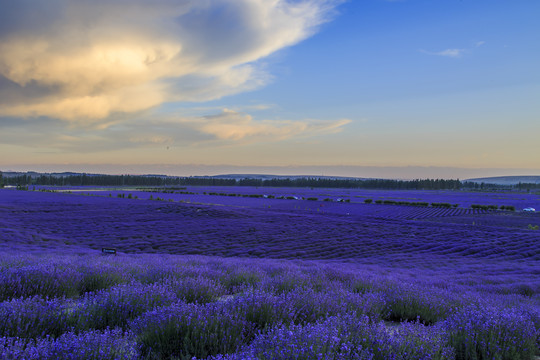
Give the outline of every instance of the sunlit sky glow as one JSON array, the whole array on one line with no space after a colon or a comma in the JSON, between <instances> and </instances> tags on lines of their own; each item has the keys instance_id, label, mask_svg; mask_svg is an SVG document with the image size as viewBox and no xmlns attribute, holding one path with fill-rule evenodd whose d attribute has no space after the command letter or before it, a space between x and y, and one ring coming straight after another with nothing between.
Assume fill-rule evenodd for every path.
<instances>
[{"instance_id":1,"label":"sunlit sky glow","mask_svg":"<svg viewBox=\"0 0 540 360\"><path fill-rule=\"evenodd\" d=\"M159 173L173 175L199 175L241 172L288 174L313 174L401 178L432 177L461 178L469 176L540 175L540 1L481 0L350 0L114 0L0 0L0 170L77 171L116 173Z\"/></svg>"}]
</instances>

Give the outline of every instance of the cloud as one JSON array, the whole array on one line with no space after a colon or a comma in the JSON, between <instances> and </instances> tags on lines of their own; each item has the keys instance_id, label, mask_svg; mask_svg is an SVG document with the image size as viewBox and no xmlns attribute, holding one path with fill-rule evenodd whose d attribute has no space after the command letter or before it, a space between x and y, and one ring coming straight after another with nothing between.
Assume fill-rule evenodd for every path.
<instances>
[{"instance_id":1,"label":"cloud","mask_svg":"<svg viewBox=\"0 0 540 360\"><path fill-rule=\"evenodd\" d=\"M224 109L220 114L199 118L182 120L182 122L202 133L210 135L216 139L244 143L258 141L278 141L297 136L314 136L320 134L334 133L341 131L343 126L351 122L347 119L329 122L309 120L299 121L280 121L272 120L254 121L251 115L244 113L240 113L232 110Z\"/></svg>"},{"instance_id":2,"label":"cloud","mask_svg":"<svg viewBox=\"0 0 540 360\"><path fill-rule=\"evenodd\" d=\"M435 55L443 56L448 57L452 57L456 58L457 57L461 57L466 50L464 49L448 49L435 53Z\"/></svg>"},{"instance_id":3,"label":"cloud","mask_svg":"<svg viewBox=\"0 0 540 360\"><path fill-rule=\"evenodd\" d=\"M0 144L8 144L49 151L90 154L111 151L140 148L163 148L171 146L191 148L195 146L200 147L242 146L258 142L268 143L281 141L291 138L303 138L340 132L351 120L346 119L327 121L309 119L300 121L284 120L256 120L249 114L226 109L213 115L184 117L180 116L165 116L150 112L139 115L129 121L119 121L106 127L96 126L92 127L66 126L63 120L47 118L35 119L0 118L0 126L5 130L0 133Z\"/></svg>"},{"instance_id":4,"label":"cloud","mask_svg":"<svg viewBox=\"0 0 540 360\"><path fill-rule=\"evenodd\" d=\"M56 118L76 124L98 123L117 113L135 113L167 102L182 101L205 101L264 86L272 77L261 67L261 60L275 52L299 42L313 34L322 23L329 20L338 1L334 0L161 0L149 2L145 0L92 0L37 0L4 3L0 20L0 116L21 117L44 117Z\"/></svg>"},{"instance_id":5,"label":"cloud","mask_svg":"<svg viewBox=\"0 0 540 360\"><path fill-rule=\"evenodd\" d=\"M468 50L464 49L450 48L452 49L448 49L436 52L432 52L423 50L419 50L425 54L434 55L447 57L458 58L460 57Z\"/></svg>"},{"instance_id":6,"label":"cloud","mask_svg":"<svg viewBox=\"0 0 540 360\"><path fill-rule=\"evenodd\" d=\"M487 43L484 41L476 41L473 45L468 48L451 48L440 51L436 51L434 52L432 51L420 50L420 52L430 55L442 56L445 57L458 58L462 57L465 53L473 52L475 48L477 48L481 47Z\"/></svg>"}]
</instances>

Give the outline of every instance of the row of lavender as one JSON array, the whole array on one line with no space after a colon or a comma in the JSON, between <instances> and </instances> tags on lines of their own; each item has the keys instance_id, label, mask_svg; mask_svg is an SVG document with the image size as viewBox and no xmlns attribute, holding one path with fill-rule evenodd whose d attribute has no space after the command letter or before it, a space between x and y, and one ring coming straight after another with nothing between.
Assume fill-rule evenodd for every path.
<instances>
[{"instance_id":1,"label":"row of lavender","mask_svg":"<svg viewBox=\"0 0 540 360\"><path fill-rule=\"evenodd\" d=\"M505 295L475 290L448 279L463 278L463 272L474 279L474 267L449 266L454 272L441 281L437 281L436 271L395 269L391 273L385 267L267 260L161 255L135 255L103 256L90 252L77 255L59 255L51 253L44 255L3 254L0 264L0 359L169 359L307 359L532 359L538 351L540 328L539 296L532 293Z\"/></svg>"},{"instance_id":2,"label":"row of lavender","mask_svg":"<svg viewBox=\"0 0 540 360\"><path fill-rule=\"evenodd\" d=\"M6 190L0 198L0 247L42 251L48 249L82 247L88 248L115 247L124 252L137 253L142 252L292 259L296 258L356 261L380 263L386 261L409 264L419 258L423 263L467 259L489 260L494 262L517 261L524 264L540 261L540 231L527 229L528 223L537 224L528 214L495 215L491 218L467 216L457 219L465 223L457 223L375 218L357 214L342 216L313 211L281 211L265 208L246 208L207 206L181 203L85 196L65 194ZM530 273L520 273L520 278L532 277ZM486 223L490 218L494 224Z\"/></svg>"},{"instance_id":3,"label":"row of lavender","mask_svg":"<svg viewBox=\"0 0 540 360\"><path fill-rule=\"evenodd\" d=\"M154 188L147 189L141 188L128 188L66 187L57 187L37 186L33 189L55 190L54 191L93 192L103 195L109 195L115 196L125 193L127 197L129 193L142 199L147 199L151 196L160 198L195 202L227 204L236 205L246 203L253 203L254 197L272 198L297 199L316 198L321 201L325 199L337 202L341 200L356 203L362 203L367 199L373 200L418 203L417 202L458 204L459 208L469 208L475 204L499 206L513 206L518 210L528 207L540 208L540 194L536 193L514 192L480 192L437 190L377 190L361 189L287 188L228 187L210 186L191 186L180 189ZM270 204L279 204L279 202L271 200Z\"/></svg>"},{"instance_id":4,"label":"row of lavender","mask_svg":"<svg viewBox=\"0 0 540 360\"><path fill-rule=\"evenodd\" d=\"M417 220L402 219L400 210L417 208L388 205L340 204L334 205L362 208L351 211L349 216L313 210L282 210L264 207L249 207L217 206L93 196L26 191L3 190L0 197L0 248L42 251L47 249L80 247L87 248L115 247L122 252L138 253L142 252L292 259L338 259L345 261L408 263L417 259L428 262L470 259L489 260L494 262L517 261L521 264L536 263L540 260L540 231L532 229L540 224L540 214L514 213L473 214ZM520 278L527 278L520 272Z\"/></svg>"}]
</instances>

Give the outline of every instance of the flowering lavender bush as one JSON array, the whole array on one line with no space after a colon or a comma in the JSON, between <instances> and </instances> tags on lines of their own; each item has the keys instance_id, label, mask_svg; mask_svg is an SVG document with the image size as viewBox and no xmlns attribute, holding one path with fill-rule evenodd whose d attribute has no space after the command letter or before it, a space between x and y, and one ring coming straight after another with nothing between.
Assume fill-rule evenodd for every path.
<instances>
[{"instance_id":1,"label":"flowering lavender bush","mask_svg":"<svg viewBox=\"0 0 540 360\"><path fill-rule=\"evenodd\" d=\"M261 281L260 288L264 290L269 291L276 294L280 294L289 292L295 290L310 288L314 285L310 282L311 277L304 274L300 272L291 272L287 273L281 273L271 277L268 277Z\"/></svg>"},{"instance_id":2,"label":"flowering lavender bush","mask_svg":"<svg viewBox=\"0 0 540 360\"><path fill-rule=\"evenodd\" d=\"M80 330L87 329L102 329L119 326L125 328L128 321L142 314L159 306L172 304L178 300L176 294L168 288L163 285L157 284L144 285L143 284L131 284L121 285L94 293L87 293L73 310L70 314L70 322L74 324L75 328Z\"/></svg>"},{"instance_id":3,"label":"flowering lavender bush","mask_svg":"<svg viewBox=\"0 0 540 360\"><path fill-rule=\"evenodd\" d=\"M215 280L200 276L195 278L169 279L164 281L163 284L169 289L176 294L179 299L187 303L209 303L215 301L220 297L228 293L225 286Z\"/></svg>"},{"instance_id":4,"label":"flowering lavender bush","mask_svg":"<svg viewBox=\"0 0 540 360\"><path fill-rule=\"evenodd\" d=\"M256 338L251 344L235 354L224 356L213 357L214 360L271 359L281 360L290 359L378 359L382 360L437 359L454 359L453 349L445 345L444 332L428 330L423 324L407 323L398 328L391 331L382 323L374 323L367 317L359 317L350 315L342 317L331 317L315 324L284 326L277 327L271 331Z\"/></svg>"},{"instance_id":5,"label":"flowering lavender bush","mask_svg":"<svg viewBox=\"0 0 540 360\"><path fill-rule=\"evenodd\" d=\"M107 329L102 332L98 331L88 331L77 334L72 332L65 333L56 339L48 338L48 337L33 341L27 341L23 339L6 337L0 338L0 358L7 360L17 360L21 359L30 360L78 360L82 359L97 360L134 360L139 358L135 343L131 334L123 332L119 330L111 330Z\"/></svg>"},{"instance_id":6,"label":"flowering lavender bush","mask_svg":"<svg viewBox=\"0 0 540 360\"><path fill-rule=\"evenodd\" d=\"M444 319L453 312L455 308L463 306L460 303L465 299L456 297L453 292L436 288L432 288L427 291L414 284L400 283L402 284L389 285L386 290L387 308L385 314L385 319L392 321L421 321L422 323L431 324Z\"/></svg>"},{"instance_id":7,"label":"flowering lavender bush","mask_svg":"<svg viewBox=\"0 0 540 360\"><path fill-rule=\"evenodd\" d=\"M181 359L191 359L192 357L205 358L211 355L231 353L237 350L244 342L246 334L250 329L243 318L237 314L225 311L222 306L215 304L200 305L181 303L177 303L170 306L157 309L146 313L133 321L130 325L137 337L137 341L143 356L153 359L161 359L174 357Z\"/></svg>"},{"instance_id":8,"label":"flowering lavender bush","mask_svg":"<svg viewBox=\"0 0 540 360\"><path fill-rule=\"evenodd\" d=\"M539 333L530 317L524 312L514 309L505 309L482 306L477 307L467 307L454 314L444 322L449 338L449 344L455 348L457 359L503 359L507 360L518 359L531 359L538 350L537 337Z\"/></svg>"},{"instance_id":9,"label":"flowering lavender bush","mask_svg":"<svg viewBox=\"0 0 540 360\"><path fill-rule=\"evenodd\" d=\"M386 301L383 295L379 293L357 294L349 292L345 290L340 291L318 292L311 290L300 290L287 293L287 300L292 304L295 314L294 322L298 324L305 323L312 323L330 316L351 313L366 315L375 320L380 320L386 307Z\"/></svg>"},{"instance_id":10,"label":"flowering lavender bush","mask_svg":"<svg viewBox=\"0 0 540 360\"><path fill-rule=\"evenodd\" d=\"M55 337L69 330L68 318L64 311L67 302L63 299L59 298L53 299L45 299L37 296L25 299L24 298L14 299L0 303L0 336L10 337L33 338L43 337L47 335Z\"/></svg>"},{"instance_id":11,"label":"flowering lavender bush","mask_svg":"<svg viewBox=\"0 0 540 360\"><path fill-rule=\"evenodd\" d=\"M250 331L246 336L247 339L253 338L257 333L264 332L276 325L284 323L288 324L294 321L297 315L296 310L290 300L284 296L278 296L259 291L239 295L225 302L220 306L228 313L233 313L250 325L245 328Z\"/></svg>"},{"instance_id":12,"label":"flowering lavender bush","mask_svg":"<svg viewBox=\"0 0 540 360\"><path fill-rule=\"evenodd\" d=\"M315 324L284 326L278 327L266 334L259 336L247 347L238 353L226 356L220 355L211 358L215 360L238 360L273 359L277 360L294 359L300 360L323 359L341 360L350 359L373 359L373 354L350 341L347 335L343 333L342 325L339 319L331 318L324 322Z\"/></svg>"},{"instance_id":13,"label":"flowering lavender bush","mask_svg":"<svg viewBox=\"0 0 540 360\"><path fill-rule=\"evenodd\" d=\"M106 289L112 286L127 282L132 279L129 275L120 269L109 264L100 264L100 266L85 266L78 269L81 274L81 278L78 284L78 290L79 294L83 294L87 292L91 292Z\"/></svg>"},{"instance_id":14,"label":"flowering lavender bush","mask_svg":"<svg viewBox=\"0 0 540 360\"><path fill-rule=\"evenodd\" d=\"M225 274L220 277L220 281L227 290L229 294L235 293L244 290L248 288L253 287L260 281L260 275L250 269L241 269L235 268L233 269L226 269Z\"/></svg>"},{"instance_id":15,"label":"flowering lavender bush","mask_svg":"<svg viewBox=\"0 0 540 360\"><path fill-rule=\"evenodd\" d=\"M80 274L75 270L65 267L61 267L50 264L36 265L0 269L0 301L12 298L37 296L46 297L72 297L78 295L78 291L77 287L80 280Z\"/></svg>"}]
</instances>

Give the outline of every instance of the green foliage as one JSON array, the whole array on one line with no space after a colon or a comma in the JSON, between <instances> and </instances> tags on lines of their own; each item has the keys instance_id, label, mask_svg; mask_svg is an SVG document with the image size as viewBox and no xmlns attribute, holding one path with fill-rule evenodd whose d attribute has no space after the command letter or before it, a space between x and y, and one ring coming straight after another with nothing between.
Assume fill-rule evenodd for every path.
<instances>
[{"instance_id":1,"label":"green foliage","mask_svg":"<svg viewBox=\"0 0 540 360\"><path fill-rule=\"evenodd\" d=\"M170 359L189 360L193 358L205 359L212 355L232 353L245 343L246 323L238 314L227 312L215 304L209 304L202 306L179 303L168 307L148 312L133 322L131 326L137 335L137 342L144 359Z\"/></svg>"},{"instance_id":2,"label":"green foliage","mask_svg":"<svg viewBox=\"0 0 540 360\"><path fill-rule=\"evenodd\" d=\"M452 204L448 203L434 203L436 202L432 203L431 202L431 206L436 207L447 208L451 208L452 206Z\"/></svg>"},{"instance_id":3,"label":"green foliage","mask_svg":"<svg viewBox=\"0 0 540 360\"><path fill-rule=\"evenodd\" d=\"M82 275L77 287L79 294L83 294L90 292L106 289L115 285L116 285L128 282L129 277L118 270L111 268L103 268L90 267L86 268L79 269Z\"/></svg>"},{"instance_id":4,"label":"green foliage","mask_svg":"<svg viewBox=\"0 0 540 360\"><path fill-rule=\"evenodd\" d=\"M259 274L244 269L243 271L237 270L232 271L228 271L225 275L220 278L220 282L230 294L235 293L241 289L255 286L256 284L260 282L260 278Z\"/></svg>"},{"instance_id":5,"label":"green foliage","mask_svg":"<svg viewBox=\"0 0 540 360\"><path fill-rule=\"evenodd\" d=\"M52 266L46 266L42 267L25 267L18 269L7 269L2 275L2 282L0 282L0 301L21 297L29 297L38 296L43 298L64 297L74 297L78 295L77 287L80 275L72 269L64 269Z\"/></svg>"},{"instance_id":6,"label":"green foliage","mask_svg":"<svg viewBox=\"0 0 540 360\"><path fill-rule=\"evenodd\" d=\"M54 337L58 336L68 330L67 316L63 313L62 308L66 306L58 299L49 300L36 296L24 299L14 299L0 303L0 336L17 337L29 339L34 339L48 335Z\"/></svg>"},{"instance_id":7,"label":"green foliage","mask_svg":"<svg viewBox=\"0 0 540 360\"><path fill-rule=\"evenodd\" d=\"M450 316L445 323L448 336L448 344L454 348L456 353L456 360L478 359L525 360L533 359L537 347L536 340L535 327L532 321L517 310L513 309L497 309L486 307L466 308Z\"/></svg>"},{"instance_id":8,"label":"green foliage","mask_svg":"<svg viewBox=\"0 0 540 360\"><path fill-rule=\"evenodd\" d=\"M128 321L142 314L159 306L167 306L177 301L176 295L170 290L159 284L142 285L140 284L130 284L128 285L122 285L109 289L93 293L87 293L81 301L79 305L70 315L70 323L74 325L76 330L97 329L101 329L119 327L126 328Z\"/></svg>"},{"instance_id":9,"label":"green foliage","mask_svg":"<svg viewBox=\"0 0 540 360\"><path fill-rule=\"evenodd\" d=\"M219 297L227 294L227 289L220 283L211 279L200 277L195 278L188 278L178 279L172 278L165 280L164 285L176 294L179 299L187 303L196 303L200 304L209 303L217 300Z\"/></svg>"},{"instance_id":10,"label":"green foliage","mask_svg":"<svg viewBox=\"0 0 540 360\"><path fill-rule=\"evenodd\" d=\"M537 225L533 226L532 224L528 224L528 229L531 230L539 230L540 226L539 228L539 225Z\"/></svg>"},{"instance_id":11,"label":"green foliage","mask_svg":"<svg viewBox=\"0 0 540 360\"><path fill-rule=\"evenodd\" d=\"M384 291L387 300L386 309L383 313L386 320L395 321L419 321L425 324L433 324L444 319L454 311L454 308L460 306L460 300L449 298L447 292L442 291L438 291L434 288L429 291L422 291L420 287L409 284L400 284L396 286L386 288Z\"/></svg>"},{"instance_id":12,"label":"green foliage","mask_svg":"<svg viewBox=\"0 0 540 360\"><path fill-rule=\"evenodd\" d=\"M178 186L249 186L272 187L296 187L323 188L351 188L417 190L437 190L446 189L457 190L465 187L470 188L480 187L480 184L468 183L464 184L459 180L428 179L406 180L376 179L363 180L359 179L303 178L245 179L223 179L212 177L191 177L120 175L113 175L95 174L91 176L83 173L66 176L59 175L55 176L43 174L33 177L27 174L23 174L3 178L4 184L9 185L23 184L69 186L177 186L177 189L186 189ZM538 188L538 184L520 184L518 188Z\"/></svg>"},{"instance_id":13,"label":"green foliage","mask_svg":"<svg viewBox=\"0 0 540 360\"><path fill-rule=\"evenodd\" d=\"M370 204L374 201L371 199L366 199L365 198L364 203L369 204Z\"/></svg>"},{"instance_id":14,"label":"green foliage","mask_svg":"<svg viewBox=\"0 0 540 360\"><path fill-rule=\"evenodd\" d=\"M472 207L470 208L475 209L483 210L487 211L489 209L488 205L484 205L474 204L470 206Z\"/></svg>"}]
</instances>

